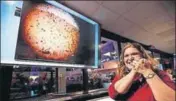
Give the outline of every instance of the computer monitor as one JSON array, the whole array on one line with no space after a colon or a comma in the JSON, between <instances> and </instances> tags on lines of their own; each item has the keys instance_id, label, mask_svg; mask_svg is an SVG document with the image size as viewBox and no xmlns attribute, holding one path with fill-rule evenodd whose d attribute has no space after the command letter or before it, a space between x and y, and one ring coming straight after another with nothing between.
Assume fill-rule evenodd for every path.
<instances>
[{"instance_id":1,"label":"computer monitor","mask_svg":"<svg viewBox=\"0 0 176 101\"><path fill-rule=\"evenodd\" d=\"M99 24L83 15L65 6L58 2L50 0L46 1L44 0L39 2L33 1L1 1L1 59L1 63L5 65L29 65L61 67L75 67L86 68L88 67L93 68L97 68L99 64L99 50L98 46L99 42Z\"/></svg>"}]
</instances>

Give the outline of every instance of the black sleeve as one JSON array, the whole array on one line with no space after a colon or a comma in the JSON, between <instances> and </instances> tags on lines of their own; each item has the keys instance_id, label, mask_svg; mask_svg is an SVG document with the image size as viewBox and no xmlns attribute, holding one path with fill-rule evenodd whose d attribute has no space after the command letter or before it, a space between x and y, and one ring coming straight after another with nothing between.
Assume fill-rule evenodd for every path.
<instances>
[{"instance_id":1,"label":"black sleeve","mask_svg":"<svg viewBox=\"0 0 176 101\"><path fill-rule=\"evenodd\" d=\"M118 94L115 98L115 100L120 101L126 101L138 90L140 86L140 82L139 81L135 81L135 83L134 81L128 92L124 94Z\"/></svg>"}]
</instances>

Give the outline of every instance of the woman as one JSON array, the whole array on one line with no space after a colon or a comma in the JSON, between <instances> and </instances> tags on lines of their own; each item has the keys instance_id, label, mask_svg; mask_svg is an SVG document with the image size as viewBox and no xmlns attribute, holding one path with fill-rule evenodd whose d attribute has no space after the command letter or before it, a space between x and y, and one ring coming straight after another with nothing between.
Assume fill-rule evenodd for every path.
<instances>
[{"instance_id":1,"label":"woman","mask_svg":"<svg viewBox=\"0 0 176 101\"><path fill-rule=\"evenodd\" d=\"M142 46L136 43L127 43L122 52L120 59L120 67L118 68L118 72L112 83L109 87L108 91L110 97L116 100L129 101L175 101L175 87L174 82L172 82L165 72L157 69L158 62L156 61L147 54Z\"/></svg>"}]
</instances>

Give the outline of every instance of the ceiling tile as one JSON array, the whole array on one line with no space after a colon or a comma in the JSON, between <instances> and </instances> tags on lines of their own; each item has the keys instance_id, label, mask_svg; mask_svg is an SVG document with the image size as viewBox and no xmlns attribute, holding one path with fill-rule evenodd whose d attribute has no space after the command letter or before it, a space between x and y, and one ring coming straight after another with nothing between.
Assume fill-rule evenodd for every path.
<instances>
[{"instance_id":1,"label":"ceiling tile","mask_svg":"<svg viewBox=\"0 0 176 101\"><path fill-rule=\"evenodd\" d=\"M160 37L160 40L161 38L163 42L164 40L164 42L169 44L168 45L174 44L172 43L175 39L175 28L174 28L172 29L171 29L167 31L160 33L156 34Z\"/></svg>"},{"instance_id":2,"label":"ceiling tile","mask_svg":"<svg viewBox=\"0 0 176 101\"><path fill-rule=\"evenodd\" d=\"M147 31L138 26L134 26L136 25L133 26L127 30L125 31L124 32L122 36L123 36L136 41L139 42L143 43L144 44L149 44L147 45L153 44L156 40L153 39L159 39L156 35L152 35ZM159 43L159 41L155 42L158 43Z\"/></svg>"},{"instance_id":3,"label":"ceiling tile","mask_svg":"<svg viewBox=\"0 0 176 101\"><path fill-rule=\"evenodd\" d=\"M144 1L146 2L141 2L137 7L133 9L129 12L123 15L124 16L128 19L137 24L141 26L145 29L154 34L157 33L159 33L169 29L173 27L175 27L170 24L174 22L173 21L169 16L167 12L163 7L161 3L156 1L155 2L153 1Z\"/></svg>"},{"instance_id":4,"label":"ceiling tile","mask_svg":"<svg viewBox=\"0 0 176 101\"><path fill-rule=\"evenodd\" d=\"M100 5L93 1L64 1L64 3L67 7L68 6L73 9L81 13L86 15L87 16L91 17L92 14L98 9Z\"/></svg>"},{"instance_id":5,"label":"ceiling tile","mask_svg":"<svg viewBox=\"0 0 176 101\"><path fill-rule=\"evenodd\" d=\"M170 45L175 45L175 39L170 39L172 40L167 40L167 43Z\"/></svg>"},{"instance_id":6,"label":"ceiling tile","mask_svg":"<svg viewBox=\"0 0 176 101\"><path fill-rule=\"evenodd\" d=\"M134 7L139 3L142 1L103 1L102 5L115 12L121 14L128 11L129 10Z\"/></svg>"},{"instance_id":7,"label":"ceiling tile","mask_svg":"<svg viewBox=\"0 0 176 101\"><path fill-rule=\"evenodd\" d=\"M151 20L147 18L152 17L152 15L156 15L156 12L160 11L158 10L154 10L158 8L155 7L160 3L157 1L142 1L142 2L138 4L138 5L128 12L122 15L124 16L124 17L140 25L142 25L148 23L148 21Z\"/></svg>"},{"instance_id":8,"label":"ceiling tile","mask_svg":"<svg viewBox=\"0 0 176 101\"><path fill-rule=\"evenodd\" d=\"M92 16L92 18L99 22L101 25L102 23L102 27L105 26L113 25L116 21L119 16L119 15L112 12L102 6L100 6L100 7Z\"/></svg>"},{"instance_id":9,"label":"ceiling tile","mask_svg":"<svg viewBox=\"0 0 176 101\"><path fill-rule=\"evenodd\" d=\"M126 19L122 16L121 16L116 20L115 24L111 25L113 26L108 26L108 29L116 33L123 34L123 32L133 26L134 26L134 23L131 22Z\"/></svg>"},{"instance_id":10,"label":"ceiling tile","mask_svg":"<svg viewBox=\"0 0 176 101\"><path fill-rule=\"evenodd\" d=\"M154 33L152 34L163 32L161 31L169 30L167 29L171 28L175 26L172 26L173 21L161 4L162 3L159 3L155 5L155 9L151 12L157 12L151 15L147 17L149 18L143 19L145 20L141 23L137 23L140 25L150 32Z\"/></svg>"},{"instance_id":11,"label":"ceiling tile","mask_svg":"<svg viewBox=\"0 0 176 101\"><path fill-rule=\"evenodd\" d=\"M165 8L169 15L172 19L173 20L175 20L175 2L173 1L161 1L163 7Z\"/></svg>"},{"instance_id":12,"label":"ceiling tile","mask_svg":"<svg viewBox=\"0 0 176 101\"><path fill-rule=\"evenodd\" d=\"M175 28L171 28L171 29L164 31L160 33L155 34L161 37L174 36L175 34Z\"/></svg>"},{"instance_id":13,"label":"ceiling tile","mask_svg":"<svg viewBox=\"0 0 176 101\"><path fill-rule=\"evenodd\" d=\"M154 27L158 25L162 25L164 23L173 22L173 21L167 14L162 16L156 17L152 19L152 17L150 17L146 20L145 24L144 22L139 25L143 26L144 28L153 27Z\"/></svg>"},{"instance_id":14,"label":"ceiling tile","mask_svg":"<svg viewBox=\"0 0 176 101\"><path fill-rule=\"evenodd\" d=\"M135 25L131 27L132 28L126 29L123 33L123 35L130 37L136 35L137 34L141 34L139 33L144 31L140 28L138 27L140 26Z\"/></svg>"},{"instance_id":15,"label":"ceiling tile","mask_svg":"<svg viewBox=\"0 0 176 101\"><path fill-rule=\"evenodd\" d=\"M175 38L176 37L170 36L168 37L163 39L164 42L169 43L170 46L171 42L173 42L174 44Z\"/></svg>"},{"instance_id":16,"label":"ceiling tile","mask_svg":"<svg viewBox=\"0 0 176 101\"><path fill-rule=\"evenodd\" d=\"M104 2L102 1L97 0L95 1L99 4L102 4Z\"/></svg>"},{"instance_id":17,"label":"ceiling tile","mask_svg":"<svg viewBox=\"0 0 176 101\"><path fill-rule=\"evenodd\" d=\"M175 28L175 26L172 26L172 23L174 23L173 20L172 22L162 23L155 23L151 24L148 26L144 26L145 29L154 34L163 32L173 28Z\"/></svg>"}]
</instances>

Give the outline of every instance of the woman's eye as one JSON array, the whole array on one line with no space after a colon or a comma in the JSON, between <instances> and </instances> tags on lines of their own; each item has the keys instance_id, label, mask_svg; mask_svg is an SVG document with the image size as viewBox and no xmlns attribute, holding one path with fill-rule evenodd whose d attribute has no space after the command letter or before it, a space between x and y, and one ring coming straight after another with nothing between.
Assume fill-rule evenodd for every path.
<instances>
[{"instance_id":1,"label":"woman's eye","mask_svg":"<svg viewBox=\"0 0 176 101\"><path fill-rule=\"evenodd\" d=\"M126 55L123 57L128 57L128 55Z\"/></svg>"},{"instance_id":2,"label":"woman's eye","mask_svg":"<svg viewBox=\"0 0 176 101\"><path fill-rule=\"evenodd\" d=\"M132 55L139 55L139 53L132 53Z\"/></svg>"}]
</instances>

